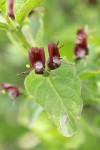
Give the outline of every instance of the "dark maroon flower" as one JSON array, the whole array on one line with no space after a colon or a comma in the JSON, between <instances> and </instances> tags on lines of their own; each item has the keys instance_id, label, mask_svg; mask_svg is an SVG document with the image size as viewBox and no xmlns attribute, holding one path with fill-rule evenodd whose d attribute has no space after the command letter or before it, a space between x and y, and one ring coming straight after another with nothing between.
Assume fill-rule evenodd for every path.
<instances>
[{"instance_id":1,"label":"dark maroon flower","mask_svg":"<svg viewBox=\"0 0 100 150\"><path fill-rule=\"evenodd\" d=\"M45 55L44 48L32 47L29 52L29 59L31 64L34 69L36 74L43 74L45 67Z\"/></svg>"},{"instance_id":2,"label":"dark maroon flower","mask_svg":"<svg viewBox=\"0 0 100 150\"><path fill-rule=\"evenodd\" d=\"M14 0L9 0L8 3L9 7L8 9L9 13L8 11L9 18L10 16L13 20L15 18L14 13Z\"/></svg>"},{"instance_id":3,"label":"dark maroon flower","mask_svg":"<svg viewBox=\"0 0 100 150\"><path fill-rule=\"evenodd\" d=\"M14 99L21 94L19 89L18 86L7 83L0 83L0 87L1 86L3 90L5 90L12 99Z\"/></svg>"},{"instance_id":4,"label":"dark maroon flower","mask_svg":"<svg viewBox=\"0 0 100 150\"><path fill-rule=\"evenodd\" d=\"M74 49L75 59L80 59L85 58L86 55L88 55L88 50L87 41L87 37L86 33L84 29L80 29L77 31L77 35Z\"/></svg>"},{"instance_id":5,"label":"dark maroon flower","mask_svg":"<svg viewBox=\"0 0 100 150\"><path fill-rule=\"evenodd\" d=\"M58 46L58 42L57 44L53 43L49 43L48 46L49 57L48 60L47 64L50 69L52 70L60 67L61 64L60 59L60 55Z\"/></svg>"}]
</instances>

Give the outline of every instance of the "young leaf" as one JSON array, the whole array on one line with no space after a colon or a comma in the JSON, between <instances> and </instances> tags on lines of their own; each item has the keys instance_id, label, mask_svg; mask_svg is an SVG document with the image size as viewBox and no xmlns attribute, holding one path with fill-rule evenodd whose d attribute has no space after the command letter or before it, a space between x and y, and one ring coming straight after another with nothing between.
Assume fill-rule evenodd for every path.
<instances>
[{"instance_id":1,"label":"young leaf","mask_svg":"<svg viewBox=\"0 0 100 150\"><path fill-rule=\"evenodd\" d=\"M7 23L5 19L1 16L0 17L0 29L1 29L5 30L9 28Z\"/></svg>"},{"instance_id":2,"label":"young leaf","mask_svg":"<svg viewBox=\"0 0 100 150\"><path fill-rule=\"evenodd\" d=\"M17 21L21 24L22 24L25 18L29 13L29 12L40 4L41 1L42 3L42 0L27 0L21 7L17 13L16 12L16 17L15 17Z\"/></svg>"},{"instance_id":3,"label":"young leaf","mask_svg":"<svg viewBox=\"0 0 100 150\"><path fill-rule=\"evenodd\" d=\"M27 0L14 0L14 13L17 14L21 8Z\"/></svg>"},{"instance_id":4,"label":"young leaf","mask_svg":"<svg viewBox=\"0 0 100 150\"><path fill-rule=\"evenodd\" d=\"M6 0L0 0L0 10L1 12L5 12L6 10Z\"/></svg>"},{"instance_id":5,"label":"young leaf","mask_svg":"<svg viewBox=\"0 0 100 150\"><path fill-rule=\"evenodd\" d=\"M69 137L75 134L77 131L79 127L80 117L82 109L81 90L81 86L80 81L76 74L76 71L74 67L70 65L62 65L61 67L51 72L57 76L49 75L49 77L44 77L40 75L36 75L33 71L27 76L25 81L25 85L27 92L33 96L37 103L39 103L45 109L48 114L49 117L54 123L57 127L59 132L63 135Z\"/></svg>"}]
</instances>

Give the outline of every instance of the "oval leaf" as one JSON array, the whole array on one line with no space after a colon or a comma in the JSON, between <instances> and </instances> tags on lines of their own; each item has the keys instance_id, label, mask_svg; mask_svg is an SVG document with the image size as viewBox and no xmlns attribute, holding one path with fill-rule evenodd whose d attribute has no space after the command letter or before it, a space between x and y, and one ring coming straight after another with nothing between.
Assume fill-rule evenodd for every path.
<instances>
[{"instance_id":1,"label":"oval leaf","mask_svg":"<svg viewBox=\"0 0 100 150\"><path fill-rule=\"evenodd\" d=\"M39 103L45 109L48 114L49 118L52 119L54 123L57 127L59 132L63 135L69 137L75 134L79 128L80 116L82 108L81 91L81 86L80 81L76 74L76 71L74 67L70 65L62 65L61 67L51 72L57 76L49 75L49 77L45 77L41 75L36 75L33 71L26 77L25 84L26 89L28 92L28 93L32 95L38 104Z\"/></svg>"}]
</instances>

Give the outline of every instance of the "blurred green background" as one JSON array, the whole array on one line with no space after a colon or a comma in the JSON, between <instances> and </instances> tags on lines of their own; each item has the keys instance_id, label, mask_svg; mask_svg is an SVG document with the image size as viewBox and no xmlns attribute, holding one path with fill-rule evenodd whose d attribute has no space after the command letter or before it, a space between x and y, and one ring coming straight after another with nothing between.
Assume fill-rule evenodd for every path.
<instances>
[{"instance_id":1,"label":"blurred green background","mask_svg":"<svg viewBox=\"0 0 100 150\"><path fill-rule=\"evenodd\" d=\"M42 109L41 108L37 109L37 104L31 99L27 100L25 96L22 96L13 101L6 95L0 94L0 150L62 150L100 150L100 107L97 105L92 105L92 108L87 104L83 110L79 132L71 138L67 138L60 135L53 124L48 118L45 112L40 113ZM42 35L43 40L43 44L47 49L46 45L50 42L55 42L60 41L60 44L64 44L64 47L60 50L62 56L66 56L68 60L73 60L73 50L76 33L76 30L81 27L88 26L90 31L95 29L96 31L88 35L88 40L90 48L91 58L95 52L95 56L93 59L97 61L98 65L100 65L100 4L100 0L65 0L44 0L40 6L43 7L40 13L34 13L30 18L30 26L34 39L39 25L39 21L43 22L42 30L44 30L44 35ZM7 35L5 31L0 30L0 82L6 82L18 85L24 92L24 80L26 75L20 76L15 75L25 70L25 65L29 62L26 53L20 49L17 45L12 44ZM100 85L100 77L97 77L99 81L99 87ZM94 77L90 80L94 81ZM40 114L38 118L36 117Z\"/></svg>"}]
</instances>

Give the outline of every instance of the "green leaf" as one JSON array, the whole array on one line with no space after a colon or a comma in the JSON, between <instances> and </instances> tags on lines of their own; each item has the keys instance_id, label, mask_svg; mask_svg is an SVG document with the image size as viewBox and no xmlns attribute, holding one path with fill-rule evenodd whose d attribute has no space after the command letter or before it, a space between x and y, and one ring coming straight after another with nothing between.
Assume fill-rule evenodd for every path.
<instances>
[{"instance_id":1,"label":"green leaf","mask_svg":"<svg viewBox=\"0 0 100 150\"><path fill-rule=\"evenodd\" d=\"M0 21L0 29L5 30L9 29L8 28L7 24L1 23Z\"/></svg>"},{"instance_id":2,"label":"green leaf","mask_svg":"<svg viewBox=\"0 0 100 150\"><path fill-rule=\"evenodd\" d=\"M6 0L0 0L0 10L1 12L5 12L6 10Z\"/></svg>"},{"instance_id":3,"label":"green leaf","mask_svg":"<svg viewBox=\"0 0 100 150\"><path fill-rule=\"evenodd\" d=\"M5 30L9 28L7 23L5 19L1 16L0 17L0 29L1 29Z\"/></svg>"},{"instance_id":4,"label":"green leaf","mask_svg":"<svg viewBox=\"0 0 100 150\"><path fill-rule=\"evenodd\" d=\"M57 127L59 132L63 135L69 137L75 134L77 131L79 127L80 117L82 109L81 90L81 86L80 81L76 74L76 71L74 67L70 65L62 65L61 67L51 72L57 76L49 75L49 77L45 77L41 75L36 75L33 71L26 77L25 81L25 85L27 92L33 96L37 103L39 103L45 109L48 114L49 117L54 123Z\"/></svg>"},{"instance_id":5,"label":"green leaf","mask_svg":"<svg viewBox=\"0 0 100 150\"><path fill-rule=\"evenodd\" d=\"M14 12L16 15L24 4L24 3L28 1L26 0L14 0Z\"/></svg>"},{"instance_id":6,"label":"green leaf","mask_svg":"<svg viewBox=\"0 0 100 150\"><path fill-rule=\"evenodd\" d=\"M42 3L42 0L27 0L27 1L23 3L23 6L21 2L21 6L20 4L21 7L18 8L18 6L20 2L19 0L17 3L16 14L15 19L16 17L16 21L17 21L21 24L22 24L25 18L29 13L29 12L40 4L41 1ZM17 11L18 11L18 12L17 13Z\"/></svg>"},{"instance_id":7,"label":"green leaf","mask_svg":"<svg viewBox=\"0 0 100 150\"><path fill-rule=\"evenodd\" d=\"M97 67L97 63L96 65L93 61L87 61L87 62L83 60L81 61L77 64L77 73L81 79L89 78L95 76L99 75L100 74L100 70L98 66Z\"/></svg>"},{"instance_id":8,"label":"green leaf","mask_svg":"<svg viewBox=\"0 0 100 150\"><path fill-rule=\"evenodd\" d=\"M47 143L48 148L49 146L49 150L65 150L66 147L66 150L70 150L74 149L74 150L78 149L79 146L84 143L84 132L82 130L78 130L80 131L74 136L70 138L69 137L67 138L63 136L59 133L58 132L55 127L51 120L48 118L46 113L44 112L42 112L34 123L33 126L32 130L34 134L35 133L37 136L38 134L39 139L44 140L45 145ZM45 121L45 126L44 124ZM55 140L56 138L56 142Z\"/></svg>"},{"instance_id":9,"label":"green leaf","mask_svg":"<svg viewBox=\"0 0 100 150\"><path fill-rule=\"evenodd\" d=\"M100 71L99 70L97 71L87 71L81 74L80 77L81 79L88 78L98 75L100 75Z\"/></svg>"}]
</instances>

